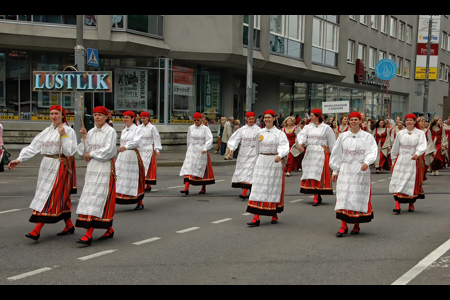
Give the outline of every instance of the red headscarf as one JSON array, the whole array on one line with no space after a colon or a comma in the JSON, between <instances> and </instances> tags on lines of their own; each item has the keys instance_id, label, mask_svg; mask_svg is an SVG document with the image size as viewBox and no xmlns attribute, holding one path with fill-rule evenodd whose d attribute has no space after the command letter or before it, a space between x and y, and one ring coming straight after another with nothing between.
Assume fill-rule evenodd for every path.
<instances>
[{"instance_id":1,"label":"red headscarf","mask_svg":"<svg viewBox=\"0 0 450 300\"><path fill-rule=\"evenodd\" d=\"M67 126L69 126L67 122L66 113L64 109L59 105L54 105L49 108L49 112L53 110L61 111L62 109L63 118L64 119L62 119L64 123L66 123Z\"/></svg>"},{"instance_id":2,"label":"red headscarf","mask_svg":"<svg viewBox=\"0 0 450 300\"><path fill-rule=\"evenodd\" d=\"M93 113L100 113L104 114L108 116L109 114L109 110L103 106L98 106L93 109Z\"/></svg>"},{"instance_id":3,"label":"red headscarf","mask_svg":"<svg viewBox=\"0 0 450 300\"><path fill-rule=\"evenodd\" d=\"M202 119L203 117L201 113L197 112L193 115L193 119Z\"/></svg>"},{"instance_id":4,"label":"red headscarf","mask_svg":"<svg viewBox=\"0 0 450 300\"><path fill-rule=\"evenodd\" d=\"M140 117L146 117L150 118L150 116L148 112L142 112L140 115Z\"/></svg>"},{"instance_id":5,"label":"red headscarf","mask_svg":"<svg viewBox=\"0 0 450 300\"><path fill-rule=\"evenodd\" d=\"M410 118L415 120L416 122L415 126L417 129L421 129L420 126L417 121L417 116L414 114L407 114L405 117L405 122L406 120L406 119Z\"/></svg>"},{"instance_id":6,"label":"red headscarf","mask_svg":"<svg viewBox=\"0 0 450 300\"><path fill-rule=\"evenodd\" d=\"M134 117L134 122L136 126L137 124L137 122L134 112L130 111L127 111L123 113L123 116L129 116Z\"/></svg>"}]
</instances>

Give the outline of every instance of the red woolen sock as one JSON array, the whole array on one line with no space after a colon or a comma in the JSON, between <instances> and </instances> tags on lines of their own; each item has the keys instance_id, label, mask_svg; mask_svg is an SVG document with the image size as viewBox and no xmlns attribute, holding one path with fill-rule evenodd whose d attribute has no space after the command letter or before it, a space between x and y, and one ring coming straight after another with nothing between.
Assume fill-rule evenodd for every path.
<instances>
[{"instance_id":1,"label":"red woolen sock","mask_svg":"<svg viewBox=\"0 0 450 300\"><path fill-rule=\"evenodd\" d=\"M37 224L32 232L29 233L35 236L37 236L38 233L39 235L42 228L44 225L44 223L37 223Z\"/></svg>"},{"instance_id":2,"label":"red woolen sock","mask_svg":"<svg viewBox=\"0 0 450 300\"><path fill-rule=\"evenodd\" d=\"M341 227L339 231L340 233L344 233L347 228L347 222L343 221L342 222L342 223Z\"/></svg>"},{"instance_id":3,"label":"red woolen sock","mask_svg":"<svg viewBox=\"0 0 450 300\"><path fill-rule=\"evenodd\" d=\"M353 229L353 231L359 231L360 227L359 228L359 223L355 223Z\"/></svg>"},{"instance_id":4,"label":"red woolen sock","mask_svg":"<svg viewBox=\"0 0 450 300\"><path fill-rule=\"evenodd\" d=\"M185 190L184 188L185 192L187 190L189 190L189 182L185 182Z\"/></svg>"},{"instance_id":5,"label":"red woolen sock","mask_svg":"<svg viewBox=\"0 0 450 300\"><path fill-rule=\"evenodd\" d=\"M112 225L104 234L103 236L107 236L111 235L114 231Z\"/></svg>"},{"instance_id":6,"label":"red woolen sock","mask_svg":"<svg viewBox=\"0 0 450 300\"><path fill-rule=\"evenodd\" d=\"M206 187L207 186L203 185L202 186L201 192L206 192Z\"/></svg>"},{"instance_id":7,"label":"red woolen sock","mask_svg":"<svg viewBox=\"0 0 450 300\"><path fill-rule=\"evenodd\" d=\"M260 219L258 214L255 214L254 216L254 220L259 221Z\"/></svg>"},{"instance_id":8,"label":"red woolen sock","mask_svg":"<svg viewBox=\"0 0 450 300\"><path fill-rule=\"evenodd\" d=\"M397 200L396 202L396 206L395 209L400 209L400 204Z\"/></svg>"},{"instance_id":9,"label":"red woolen sock","mask_svg":"<svg viewBox=\"0 0 450 300\"><path fill-rule=\"evenodd\" d=\"M246 196L247 194L248 189L243 189L242 196Z\"/></svg>"},{"instance_id":10,"label":"red woolen sock","mask_svg":"<svg viewBox=\"0 0 450 300\"><path fill-rule=\"evenodd\" d=\"M87 240L92 238L92 236L94 229L92 226L91 228L90 228L86 231L85 236L82 237L81 240L86 241L87 241Z\"/></svg>"},{"instance_id":11,"label":"red woolen sock","mask_svg":"<svg viewBox=\"0 0 450 300\"><path fill-rule=\"evenodd\" d=\"M70 218L63 221L65 221L66 228L69 229L73 227L74 226Z\"/></svg>"},{"instance_id":12,"label":"red woolen sock","mask_svg":"<svg viewBox=\"0 0 450 300\"><path fill-rule=\"evenodd\" d=\"M279 220L278 219L277 215L276 213L273 217L272 215L272 220L275 221Z\"/></svg>"}]
</instances>

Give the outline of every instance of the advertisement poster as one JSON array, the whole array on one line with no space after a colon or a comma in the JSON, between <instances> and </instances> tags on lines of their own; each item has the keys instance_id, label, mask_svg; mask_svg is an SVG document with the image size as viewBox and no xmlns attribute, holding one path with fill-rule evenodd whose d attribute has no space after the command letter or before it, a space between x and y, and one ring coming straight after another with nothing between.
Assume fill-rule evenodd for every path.
<instances>
[{"instance_id":1,"label":"advertisement poster","mask_svg":"<svg viewBox=\"0 0 450 300\"><path fill-rule=\"evenodd\" d=\"M115 71L115 105L114 109L117 110L141 110L139 109L147 110L147 105L148 75L146 69L118 68Z\"/></svg>"},{"instance_id":2,"label":"advertisement poster","mask_svg":"<svg viewBox=\"0 0 450 300\"><path fill-rule=\"evenodd\" d=\"M193 95L193 77L194 73L192 68L188 68L177 66L173 66L173 72L174 80L173 87L174 99L173 106L173 110L178 110L189 111L189 100Z\"/></svg>"},{"instance_id":3,"label":"advertisement poster","mask_svg":"<svg viewBox=\"0 0 450 300\"><path fill-rule=\"evenodd\" d=\"M426 64L427 56L428 30L429 26L430 15L420 15L419 18L418 33L418 37L416 58L415 79L418 80L425 80L426 78L427 68ZM434 15L431 17L432 21L432 27L430 43L430 52L429 69L428 80L436 80L438 71L439 38L440 26L440 15Z\"/></svg>"}]
</instances>

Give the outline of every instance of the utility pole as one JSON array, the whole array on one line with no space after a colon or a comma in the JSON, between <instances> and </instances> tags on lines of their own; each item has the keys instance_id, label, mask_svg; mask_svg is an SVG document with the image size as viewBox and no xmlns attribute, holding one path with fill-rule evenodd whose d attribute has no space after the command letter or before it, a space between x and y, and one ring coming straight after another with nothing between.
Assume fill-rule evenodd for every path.
<instances>
[{"instance_id":1,"label":"utility pole","mask_svg":"<svg viewBox=\"0 0 450 300\"><path fill-rule=\"evenodd\" d=\"M253 94L252 90L253 86L253 81L252 77L253 73L253 50L254 40L253 36L254 30L254 15L248 15L248 34L247 57L247 74L246 97L246 110L247 112L252 111L252 100Z\"/></svg>"},{"instance_id":2,"label":"utility pole","mask_svg":"<svg viewBox=\"0 0 450 300\"><path fill-rule=\"evenodd\" d=\"M428 123L428 104L429 84L429 70L430 54L432 29L432 15L430 15L429 23L428 28L427 52L426 63L426 73L425 84L424 86L425 88L423 100L423 108L424 116Z\"/></svg>"},{"instance_id":3,"label":"utility pole","mask_svg":"<svg viewBox=\"0 0 450 300\"><path fill-rule=\"evenodd\" d=\"M85 49L83 46L83 15L76 15L76 45L74 49L75 51L75 63L77 71L85 71ZM80 132L82 124L81 118L85 119L84 118L84 92L75 92L74 119L74 128L77 138L78 144L81 140L81 136ZM82 111L77 111L81 107Z\"/></svg>"}]
</instances>

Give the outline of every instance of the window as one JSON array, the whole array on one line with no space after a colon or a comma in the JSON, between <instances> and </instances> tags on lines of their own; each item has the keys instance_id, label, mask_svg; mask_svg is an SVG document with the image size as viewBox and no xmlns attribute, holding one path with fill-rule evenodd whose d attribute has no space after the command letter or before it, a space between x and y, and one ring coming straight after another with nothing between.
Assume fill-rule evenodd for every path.
<instances>
[{"instance_id":1,"label":"window","mask_svg":"<svg viewBox=\"0 0 450 300\"><path fill-rule=\"evenodd\" d=\"M360 23L366 25L367 25L367 15L360 15Z\"/></svg>"},{"instance_id":2,"label":"window","mask_svg":"<svg viewBox=\"0 0 450 300\"><path fill-rule=\"evenodd\" d=\"M380 17L380 21L381 31L382 33L386 33L387 35L387 22L388 18L387 15L381 15Z\"/></svg>"},{"instance_id":3,"label":"window","mask_svg":"<svg viewBox=\"0 0 450 300\"><path fill-rule=\"evenodd\" d=\"M358 56L357 58L361 60L365 61L366 53L366 45L362 44L359 44L358 47Z\"/></svg>"},{"instance_id":4,"label":"window","mask_svg":"<svg viewBox=\"0 0 450 300\"><path fill-rule=\"evenodd\" d=\"M449 66L447 65L446 64L445 69L444 78L445 82L448 82L448 78L449 74L448 75L449 71Z\"/></svg>"},{"instance_id":5,"label":"window","mask_svg":"<svg viewBox=\"0 0 450 300\"><path fill-rule=\"evenodd\" d=\"M355 49L355 41L349 40L348 41L348 45L347 58L347 62L350 63L355 63L354 53Z\"/></svg>"},{"instance_id":6,"label":"window","mask_svg":"<svg viewBox=\"0 0 450 300\"><path fill-rule=\"evenodd\" d=\"M450 51L450 34L448 34L447 37L447 49L445 50Z\"/></svg>"},{"instance_id":7,"label":"window","mask_svg":"<svg viewBox=\"0 0 450 300\"><path fill-rule=\"evenodd\" d=\"M411 44L412 42L412 26L408 25L407 24L406 31L406 42L407 44Z\"/></svg>"},{"instance_id":8,"label":"window","mask_svg":"<svg viewBox=\"0 0 450 300\"><path fill-rule=\"evenodd\" d=\"M404 37L405 23L400 21L399 24L398 32L398 36L399 40L404 41Z\"/></svg>"},{"instance_id":9,"label":"window","mask_svg":"<svg viewBox=\"0 0 450 300\"><path fill-rule=\"evenodd\" d=\"M403 63L403 59L401 57L397 57L396 63L397 65L397 76L401 76L400 77L402 76Z\"/></svg>"},{"instance_id":10,"label":"window","mask_svg":"<svg viewBox=\"0 0 450 300\"><path fill-rule=\"evenodd\" d=\"M447 32L443 31L442 30L441 39L441 49L446 49L448 43L447 38L448 40L448 36Z\"/></svg>"},{"instance_id":11,"label":"window","mask_svg":"<svg viewBox=\"0 0 450 300\"><path fill-rule=\"evenodd\" d=\"M390 36L392 37L396 37L397 29L397 19L393 17L391 17L390 22Z\"/></svg>"},{"instance_id":12,"label":"window","mask_svg":"<svg viewBox=\"0 0 450 300\"><path fill-rule=\"evenodd\" d=\"M349 17L351 20L355 20L356 22L356 15L349 15Z\"/></svg>"},{"instance_id":13,"label":"window","mask_svg":"<svg viewBox=\"0 0 450 300\"><path fill-rule=\"evenodd\" d=\"M386 57L386 52L380 50L379 53L379 60L385 59Z\"/></svg>"},{"instance_id":14,"label":"window","mask_svg":"<svg viewBox=\"0 0 450 300\"><path fill-rule=\"evenodd\" d=\"M444 80L445 65L441 63L440 65L439 74L439 80L442 80L440 81Z\"/></svg>"},{"instance_id":15,"label":"window","mask_svg":"<svg viewBox=\"0 0 450 300\"><path fill-rule=\"evenodd\" d=\"M370 47L369 50L369 68L370 68L374 69L376 64L376 54L377 50L374 48Z\"/></svg>"},{"instance_id":16,"label":"window","mask_svg":"<svg viewBox=\"0 0 450 300\"><path fill-rule=\"evenodd\" d=\"M339 25L339 20L338 16L334 15L322 15L318 16L314 16L313 19L312 50L312 62L324 65L337 67L338 43Z\"/></svg>"},{"instance_id":17,"label":"window","mask_svg":"<svg viewBox=\"0 0 450 300\"><path fill-rule=\"evenodd\" d=\"M378 29L378 15L372 15L370 16L371 20L371 28L376 29Z\"/></svg>"},{"instance_id":18,"label":"window","mask_svg":"<svg viewBox=\"0 0 450 300\"><path fill-rule=\"evenodd\" d=\"M303 46L304 24L304 16L300 15L270 15L270 52L299 59L303 59Z\"/></svg>"},{"instance_id":19,"label":"window","mask_svg":"<svg viewBox=\"0 0 450 300\"><path fill-rule=\"evenodd\" d=\"M405 59L404 77L406 78L410 78L410 71L411 65L411 61L407 59Z\"/></svg>"},{"instance_id":20,"label":"window","mask_svg":"<svg viewBox=\"0 0 450 300\"><path fill-rule=\"evenodd\" d=\"M28 21L45 23L62 24L72 25L76 25L76 15L0 15L0 20L2 19L16 21Z\"/></svg>"},{"instance_id":21,"label":"window","mask_svg":"<svg viewBox=\"0 0 450 300\"><path fill-rule=\"evenodd\" d=\"M161 15L112 15L111 24L112 29L123 29L129 32L138 34L142 34L154 37L164 37L163 16Z\"/></svg>"},{"instance_id":22,"label":"window","mask_svg":"<svg viewBox=\"0 0 450 300\"><path fill-rule=\"evenodd\" d=\"M254 42L254 48L260 49L260 16L258 15L254 15L254 32L253 36ZM248 15L244 15L243 28L243 43L244 45L248 45L248 27L249 29L248 22L249 18Z\"/></svg>"}]
</instances>

